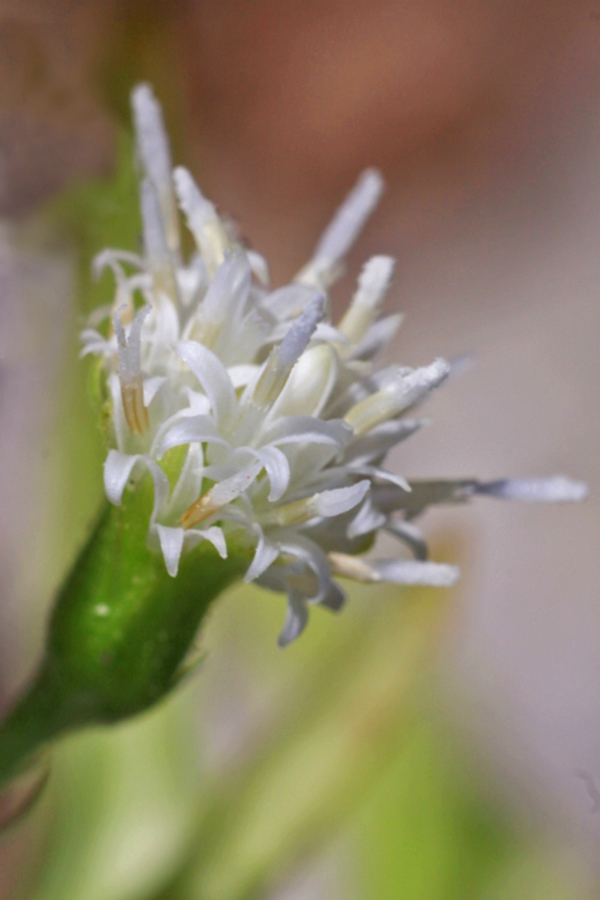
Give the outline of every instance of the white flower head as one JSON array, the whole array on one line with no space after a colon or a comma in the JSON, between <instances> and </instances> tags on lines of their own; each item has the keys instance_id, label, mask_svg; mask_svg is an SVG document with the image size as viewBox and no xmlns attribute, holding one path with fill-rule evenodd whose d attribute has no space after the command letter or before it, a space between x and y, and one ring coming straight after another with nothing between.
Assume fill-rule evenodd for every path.
<instances>
[{"instance_id":1,"label":"white flower head","mask_svg":"<svg viewBox=\"0 0 600 900\"><path fill-rule=\"evenodd\" d=\"M127 483L146 467L154 480L154 507L149 524L149 541L164 557L167 572L176 577L181 554L208 539L223 558L233 546L246 548L252 558L245 579L288 594L288 615L279 641L283 646L298 636L307 622L309 604L320 604L338 611L345 597L334 576L369 582L388 581L396 584L446 586L457 581L458 568L428 561L426 543L412 520L430 504L463 501L475 494L530 500L572 501L584 497L585 486L565 478L529 481L438 481L411 483L383 468L387 452L418 430L425 420L414 417L415 410L449 375L451 366L441 358L417 370L395 365L377 368L374 358L401 324L398 314L380 318L384 297L393 276L393 259L376 255L365 264L349 307L337 325L330 321L327 290L342 270L344 258L382 193L383 183L379 172L366 170L328 227L311 260L288 286L271 290L265 260L233 239L212 203L205 198L186 169L171 170L170 152L158 104L147 84L135 88L132 99L140 165L144 255L106 249L95 262L97 273L110 266L116 278L116 295L101 332L102 313L96 313L82 335L84 351L102 358L112 405L112 440L104 468L106 495L113 504L120 504ZM414 558L378 560L359 556L381 529L398 538ZM180 244L180 209L197 249L186 261ZM166 474L174 451L178 466L173 487Z\"/></svg>"}]
</instances>

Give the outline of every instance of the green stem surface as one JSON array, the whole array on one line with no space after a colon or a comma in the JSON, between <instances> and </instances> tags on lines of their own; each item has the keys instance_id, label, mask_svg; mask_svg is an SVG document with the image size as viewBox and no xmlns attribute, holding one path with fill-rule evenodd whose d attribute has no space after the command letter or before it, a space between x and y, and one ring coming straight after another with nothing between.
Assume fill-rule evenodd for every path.
<instances>
[{"instance_id":1,"label":"green stem surface","mask_svg":"<svg viewBox=\"0 0 600 900\"><path fill-rule=\"evenodd\" d=\"M25 766L35 752L61 733L86 725L112 723L144 711L168 693L182 677L182 665L211 602L233 581L242 575L248 564L247 553L238 553L223 561L208 541L183 556L177 578L168 576L161 554L153 552L147 547L147 531L152 501L150 479L127 493L121 508L107 505L57 598L48 633L45 656L33 685L0 725L0 785L5 783Z\"/></svg>"}]
</instances>

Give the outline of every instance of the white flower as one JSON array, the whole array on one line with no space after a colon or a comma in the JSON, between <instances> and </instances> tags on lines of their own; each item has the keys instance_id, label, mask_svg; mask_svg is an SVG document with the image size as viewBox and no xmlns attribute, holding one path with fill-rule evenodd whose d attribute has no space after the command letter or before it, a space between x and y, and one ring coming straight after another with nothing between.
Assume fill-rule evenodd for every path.
<instances>
[{"instance_id":1,"label":"white flower","mask_svg":"<svg viewBox=\"0 0 600 900\"><path fill-rule=\"evenodd\" d=\"M113 449L108 452L104 473L106 493L111 503L120 504L127 483L146 467L154 480L155 503L149 526L150 543L162 552L168 572L175 577L181 554L205 539L225 558L232 543L254 553L245 579L288 594L288 614L279 643L294 640L306 624L309 603L340 609L345 596L332 576L401 584L452 585L458 576L457 567L428 562L425 541L411 520L431 503L462 501L477 493L534 500L578 500L585 495L585 486L561 477L547 481L462 481L410 483L382 468L387 451L419 429L425 420L412 417L419 404L449 375L450 365L441 358L418 370L394 365L378 369L372 360L401 324L398 314L379 318L393 272L393 260L383 255L370 259L363 268L354 298L336 327L329 319L327 289L342 270L344 257L382 192L382 177L374 170L365 171L326 231L310 261L291 284L271 291L265 259L237 242L185 168L173 170L160 109L149 87L141 84L132 95L142 173L141 202L144 236L144 256L106 249L95 261L97 273L110 266L117 282L113 308L97 311L82 335L84 351L102 357L112 404ZM384 560L357 558L381 529L397 537L416 559ZM198 248L186 262L181 252L179 206ZM170 450L176 454L178 474L172 490L164 467Z\"/></svg>"}]
</instances>

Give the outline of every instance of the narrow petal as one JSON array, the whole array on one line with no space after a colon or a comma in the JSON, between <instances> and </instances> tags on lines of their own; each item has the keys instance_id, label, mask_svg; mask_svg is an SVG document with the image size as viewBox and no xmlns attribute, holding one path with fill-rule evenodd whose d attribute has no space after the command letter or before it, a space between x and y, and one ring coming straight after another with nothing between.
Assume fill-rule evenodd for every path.
<instances>
[{"instance_id":1,"label":"narrow petal","mask_svg":"<svg viewBox=\"0 0 600 900\"><path fill-rule=\"evenodd\" d=\"M326 517L336 516L344 513L358 505L364 498L371 486L370 481L364 480L352 486L329 490L316 494L313 500L317 514Z\"/></svg>"},{"instance_id":2,"label":"narrow petal","mask_svg":"<svg viewBox=\"0 0 600 900\"><path fill-rule=\"evenodd\" d=\"M227 423L233 415L237 405L234 388L226 369L217 356L201 344L194 341L182 341L177 344L178 352L182 360L186 363L198 380L209 398L213 412L219 425Z\"/></svg>"},{"instance_id":3,"label":"narrow petal","mask_svg":"<svg viewBox=\"0 0 600 900\"><path fill-rule=\"evenodd\" d=\"M263 463L268 478L270 483L270 492L268 498L270 502L275 502L280 499L287 489L290 478L290 467L289 462L284 453L273 446L256 449L250 447L240 448L250 453Z\"/></svg>"},{"instance_id":4,"label":"narrow petal","mask_svg":"<svg viewBox=\"0 0 600 900\"><path fill-rule=\"evenodd\" d=\"M277 559L280 554L279 547L265 538L262 529L260 529L258 542L255 554L251 564L244 577L244 582L249 583L260 577L272 564Z\"/></svg>"},{"instance_id":5,"label":"narrow petal","mask_svg":"<svg viewBox=\"0 0 600 900\"><path fill-rule=\"evenodd\" d=\"M393 473L381 468L367 465L360 465L354 464L348 467L352 473L367 475L371 478L375 478L395 485L409 493L411 489L409 484L404 477L396 473Z\"/></svg>"},{"instance_id":6,"label":"narrow petal","mask_svg":"<svg viewBox=\"0 0 600 900\"><path fill-rule=\"evenodd\" d=\"M347 529L347 537L351 540L377 530L386 523L386 516L373 507L370 497L367 496L365 501L356 515L350 523Z\"/></svg>"},{"instance_id":7,"label":"narrow petal","mask_svg":"<svg viewBox=\"0 0 600 900\"><path fill-rule=\"evenodd\" d=\"M185 533L183 527L169 527L157 524L155 527L159 537L160 545L163 555L168 573L173 577L177 575L180 557L182 551Z\"/></svg>"},{"instance_id":8,"label":"narrow petal","mask_svg":"<svg viewBox=\"0 0 600 900\"><path fill-rule=\"evenodd\" d=\"M228 554L225 537L221 527L216 526L212 526L206 529L190 529L185 532L186 538L186 542L193 543L199 542L199 540L208 540L215 548L222 559L226 559Z\"/></svg>"},{"instance_id":9,"label":"narrow petal","mask_svg":"<svg viewBox=\"0 0 600 900\"><path fill-rule=\"evenodd\" d=\"M307 605L303 597L291 591L288 595L288 606L284 626L278 638L278 646L282 648L296 640L305 628L308 621L309 613Z\"/></svg>"},{"instance_id":10,"label":"narrow petal","mask_svg":"<svg viewBox=\"0 0 600 900\"><path fill-rule=\"evenodd\" d=\"M418 527L411 522L395 519L387 519L383 529L400 540L411 549L417 560L426 561L428 557L428 550L426 542L423 535Z\"/></svg>"},{"instance_id":11,"label":"narrow petal","mask_svg":"<svg viewBox=\"0 0 600 900\"><path fill-rule=\"evenodd\" d=\"M155 376L143 380L143 399L145 407L149 407L152 401L162 386L167 382L167 378L164 376Z\"/></svg>"},{"instance_id":12,"label":"narrow petal","mask_svg":"<svg viewBox=\"0 0 600 900\"><path fill-rule=\"evenodd\" d=\"M172 174L180 206L186 217L189 227L193 234L207 266L210 276L215 273L224 260L226 252L231 245L225 230L213 204L204 197L189 171L183 167L177 167Z\"/></svg>"},{"instance_id":13,"label":"narrow petal","mask_svg":"<svg viewBox=\"0 0 600 900\"><path fill-rule=\"evenodd\" d=\"M339 612L344 606L346 602L346 594L342 588L334 581L332 580L328 591L321 601L319 605L325 607L334 612Z\"/></svg>"},{"instance_id":14,"label":"narrow petal","mask_svg":"<svg viewBox=\"0 0 600 900\"><path fill-rule=\"evenodd\" d=\"M305 283L323 279L328 282L337 266L349 250L377 203L383 190L383 179L376 169L367 169L361 175L357 183L335 215L323 234L315 250L310 264L298 275L296 280Z\"/></svg>"},{"instance_id":15,"label":"narrow petal","mask_svg":"<svg viewBox=\"0 0 600 900\"><path fill-rule=\"evenodd\" d=\"M246 255L238 251L229 254L220 266L211 282L202 304L202 314L208 321L220 323L235 315L240 315L247 301L251 282L251 271Z\"/></svg>"},{"instance_id":16,"label":"narrow petal","mask_svg":"<svg viewBox=\"0 0 600 900\"><path fill-rule=\"evenodd\" d=\"M140 454L133 455L125 454L111 448L104 464L104 483L106 495L110 502L117 506L121 505L123 492L128 481L136 464L141 458Z\"/></svg>"},{"instance_id":17,"label":"narrow petal","mask_svg":"<svg viewBox=\"0 0 600 900\"><path fill-rule=\"evenodd\" d=\"M272 445L281 445L289 443L324 443L342 448L348 443L352 436L352 432L349 426L342 420L333 420L325 421L308 416L287 416L276 419L264 436L264 443Z\"/></svg>"},{"instance_id":18,"label":"narrow petal","mask_svg":"<svg viewBox=\"0 0 600 900\"><path fill-rule=\"evenodd\" d=\"M394 313L374 323L369 329L362 340L358 344L355 348L352 354L352 359L364 360L371 359L377 355L382 349L387 344L394 338L403 323L404 317L402 313Z\"/></svg>"},{"instance_id":19,"label":"narrow petal","mask_svg":"<svg viewBox=\"0 0 600 900\"><path fill-rule=\"evenodd\" d=\"M195 442L200 443L215 443L226 447L230 445L219 434L214 421L210 416L201 415L185 417L172 426L164 436L156 448L156 456L160 460L166 451L174 447Z\"/></svg>"}]
</instances>

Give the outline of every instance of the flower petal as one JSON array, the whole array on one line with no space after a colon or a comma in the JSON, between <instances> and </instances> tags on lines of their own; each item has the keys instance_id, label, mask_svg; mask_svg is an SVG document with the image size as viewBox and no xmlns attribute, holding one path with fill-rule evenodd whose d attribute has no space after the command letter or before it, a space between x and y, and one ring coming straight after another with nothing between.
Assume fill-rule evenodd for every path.
<instances>
[{"instance_id":1,"label":"flower petal","mask_svg":"<svg viewBox=\"0 0 600 900\"><path fill-rule=\"evenodd\" d=\"M317 514L326 517L336 516L344 513L356 506L362 501L369 490L371 486L370 481L364 480L354 485L325 491L315 495L313 499L316 508Z\"/></svg>"},{"instance_id":2,"label":"flower petal","mask_svg":"<svg viewBox=\"0 0 600 900\"><path fill-rule=\"evenodd\" d=\"M186 363L198 380L210 401L213 412L219 426L226 424L231 418L237 406L234 388L226 369L216 355L202 345L194 341L182 341L177 344L177 349L180 357Z\"/></svg>"},{"instance_id":3,"label":"flower petal","mask_svg":"<svg viewBox=\"0 0 600 900\"><path fill-rule=\"evenodd\" d=\"M288 593L288 604L285 622L278 639L278 646L283 648L297 639L307 625L309 614L308 608L306 602L302 596L294 592Z\"/></svg>"},{"instance_id":4,"label":"flower petal","mask_svg":"<svg viewBox=\"0 0 600 900\"><path fill-rule=\"evenodd\" d=\"M165 452L174 447L195 442L200 443L215 443L226 447L230 445L219 435L214 420L209 416L199 415L197 416L189 416L175 423L163 437L156 449L157 458L161 459Z\"/></svg>"},{"instance_id":5,"label":"flower petal","mask_svg":"<svg viewBox=\"0 0 600 900\"><path fill-rule=\"evenodd\" d=\"M177 575L179 563L184 541L185 533L183 527L169 527L159 524L155 525L168 574L174 577Z\"/></svg>"},{"instance_id":6,"label":"flower petal","mask_svg":"<svg viewBox=\"0 0 600 900\"><path fill-rule=\"evenodd\" d=\"M280 556L280 550L278 546L266 539L261 528L259 534L259 538L255 554L251 564L244 577L244 582L249 583L260 577L272 564Z\"/></svg>"},{"instance_id":7,"label":"flower petal","mask_svg":"<svg viewBox=\"0 0 600 900\"><path fill-rule=\"evenodd\" d=\"M106 494L109 501L115 505L121 505L123 492L133 470L136 464L141 458L140 454L133 455L125 454L113 449L110 449L104 464L104 485Z\"/></svg>"}]
</instances>

